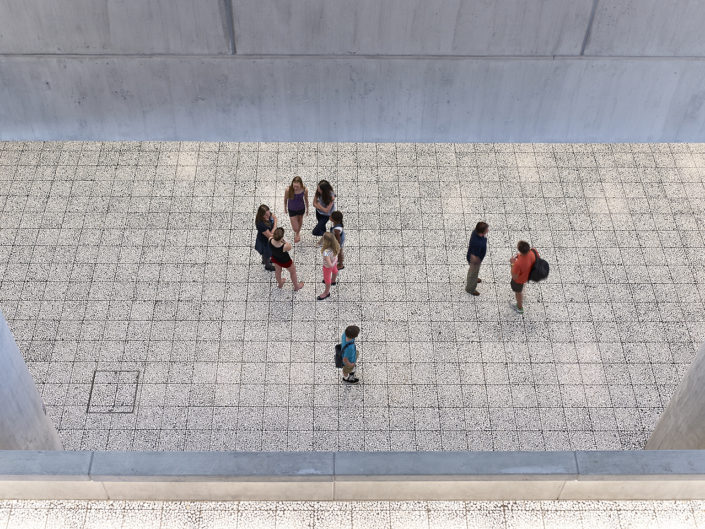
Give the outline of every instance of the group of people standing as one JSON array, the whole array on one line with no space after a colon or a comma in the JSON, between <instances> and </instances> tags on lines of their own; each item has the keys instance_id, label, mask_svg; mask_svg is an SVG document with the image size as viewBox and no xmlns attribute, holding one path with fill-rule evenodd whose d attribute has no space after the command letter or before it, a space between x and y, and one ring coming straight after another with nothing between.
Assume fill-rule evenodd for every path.
<instances>
[{"instance_id":1,"label":"group of people standing","mask_svg":"<svg viewBox=\"0 0 705 529\"><path fill-rule=\"evenodd\" d=\"M516 303L509 304L519 314L524 314L523 301L523 293L524 285L529 281L531 272L539 257L537 251L530 246L528 242L522 240L517 243L517 253L510 258L511 272L510 288L515 293ZM481 295L476 286L483 281L479 277L479 271L487 250L487 236L489 232L489 225L484 222L478 222L471 235L467 254L468 268L465 291L475 296Z\"/></svg>"},{"instance_id":2,"label":"group of people standing","mask_svg":"<svg viewBox=\"0 0 705 529\"><path fill-rule=\"evenodd\" d=\"M319 301L329 297L331 285L336 285L338 272L343 269L345 235L343 221L343 215L335 206L336 196L330 183L326 180L321 180L317 186L313 201L317 223L311 234L321 238L318 243L321 247L323 272L324 292L317 297ZM288 269L295 292L305 286L297 277L296 267L288 252L292 250L293 245L284 239L284 229L278 225L278 220L267 205L263 204L258 207L255 219L257 234L255 248L261 255L263 264L266 270L275 272L278 287L282 289L286 280L282 276L282 269ZM301 242L301 233L304 217L309 214L309 199L308 190L300 177L296 175L284 193L284 210L289 216L292 229L294 233L294 244ZM334 223L328 232L326 226L330 220Z\"/></svg>"}]
</instances>

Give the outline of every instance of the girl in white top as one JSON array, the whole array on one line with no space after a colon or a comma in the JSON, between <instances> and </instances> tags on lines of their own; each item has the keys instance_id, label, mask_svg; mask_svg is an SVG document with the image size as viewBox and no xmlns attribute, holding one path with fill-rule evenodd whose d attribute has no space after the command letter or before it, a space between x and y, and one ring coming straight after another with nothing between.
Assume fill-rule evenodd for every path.
<instances>
[{"instance_id":1,"label":"girl in white top","mask_svg":"<svg viewBox=\"0 0 705 529\"><path fill-rule=\"evenodd\" d=\"M322 247L321 252L323 256L323 274L325 286L325 291L316 298L319 300L323 300L329 297L331 284L335 285L338 273L337 264L338 259L337 256L340 250L340 246L332 233L325 233L321 240Z\"/></svg>"}]
</instances>

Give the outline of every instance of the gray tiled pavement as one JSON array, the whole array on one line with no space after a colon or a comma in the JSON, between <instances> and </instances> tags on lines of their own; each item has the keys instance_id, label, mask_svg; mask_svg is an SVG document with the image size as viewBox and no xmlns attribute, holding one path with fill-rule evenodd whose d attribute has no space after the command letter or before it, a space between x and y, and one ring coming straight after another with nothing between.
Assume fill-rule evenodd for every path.
<instances>
[{"instance_id":1,"label":"gray tiled pavement","mask_svg":"<svg viewBox=\"0 0 705 529\"><path fill-rule=\"evenodd\" d=\"M451 528L504 529L520 528L551 529L672 529L676 528L691 529L705 528L705 510L702 501L663 502L382 502L160 502L34 501L0 501L0 529L54 528L79 529L99 528L182 529L212 528L247 529L253 528L416 529Z\"/></svg>"},{"instance_id":2,"label":"gray tiled pavement","mask_svg":"<svg viewBox=\"0 0 705 529\"><path fill-rule=\"evenodd\" d=\"M0 302L66 448L168 450L523 450L640 448L705 336L705 144L290 144L0 142ZM288 230L282 206L284 188L297 173L312 190L320 177L332 181L347 225L346 266L329 301L315 302L322 276L310 216L294 255L305 289L293 295L289 283L279 291L271 273L264 271L254 250L253 215L260 202L268 203ZM528 285L524 317L509 309L508 260L518 239L527 238L553 266L548 282ZM342 388L330 352L345 325L360 324L361 386ZM479 219L490 223L489 253L482 268L481 296L475 299L464 292L466 244L471 230Z\"/></svg>"}]
</instances>

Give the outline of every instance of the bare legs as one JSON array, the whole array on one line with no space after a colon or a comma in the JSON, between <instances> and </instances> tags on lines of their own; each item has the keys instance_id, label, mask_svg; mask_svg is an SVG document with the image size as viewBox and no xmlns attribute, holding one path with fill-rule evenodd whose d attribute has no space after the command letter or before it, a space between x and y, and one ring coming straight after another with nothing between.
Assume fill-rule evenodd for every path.
<instances>
[{"instance_id":1,"label":"bare legs","mask_svg":"<svg viewBox=\"0 0 705 529\"><path fill-rule=\"evenodd\" d=\"M292 263L288 270L293 284L294 286L294 291L297 291L304 287L304 282L298 282L297 275L296 266Z\"/></svg>"},{"instance_id":2,"label":"bare legs","mask_svg":"<svg viewBox=\"0 0 705 529\"><path fill-rule=\"evenodd\" d=\"M304 287L304 282L298 282L296 268L293 262L290 267L287 269L291 278L292 282L294 286L294 291L297 291ZM278 288L282 288L286 280L286 279L282 277L282 267L275 263L275 276L278 284Z\"/></svg>"},{"instance_id":3,"label":"bare legs","mask_svg":"<svg viewBox=\"0 0 705 529\"><path fill-rule=\"evenodd\" d=\"M517 303L517 308L520 310L524 309L523 308L523 292L515 292L515 295Z\"/></svg>"},{"instance_id":4,"label":"bare legs","mask_svg":"<svg viewBox=\"0 0 705 529\"><path fill-rule=\"evenodd\" d=\"M294 217L290 217L291 225L295 235L294 243L297 243L301 241L300 235L300 231L302 227L303 219L303 215L298 215Z\"/></svg>"},{"instance_id":5,"label":"bare legs","mask_svg":"<svg viewBox=\"0 0 705 529\"><path fill-rule=\"evenodd\" d=\"M274 265L275 267L275 276L278 286L278 288L282 288L285 282L285 280L282 276L282 267L275 263Z\"/></svg>"}]
</instances>

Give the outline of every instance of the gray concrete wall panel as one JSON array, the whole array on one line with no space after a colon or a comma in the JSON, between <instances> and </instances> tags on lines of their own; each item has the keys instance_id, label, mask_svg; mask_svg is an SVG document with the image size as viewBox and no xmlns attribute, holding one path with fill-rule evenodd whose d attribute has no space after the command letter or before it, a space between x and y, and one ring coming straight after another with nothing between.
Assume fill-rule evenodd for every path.
<instances>
[{"instance_id":1,"label":"gray concrete wall panel","mask_svg":"<svg viewBox=\"0 0 705 529\"><path fill-rule=\"evenodd\" d=\"M142 475L148 482L151 476L169 477L176 476L181 480L196 481L205 477L211 480L220 477L224 479L236 475L245 481L255 481L263 479L301 481L331 481L334 470L334 454L322 452L298 452L286 454L272 453L252 453L244 452L230 453L226 459L212 452L191 452L188 458L184 458L182 452L155 452L116 451L112 452L96 452L91 467L91 475L93 479L105 481L120 481Z\"/></svg>"},{"instance_id":2,"label":"gray concrete wall panel","mask_svg":"<svg viewBox=\"0 0 705 529\"><path fill-rule=\"evenodd\" d=\"M43 402L30 373L2 312L0 312L0 450L61 450L61 444L57 431L45 413ZM5 121L0 117L0 128Z\"/></svg>"},{"instance_id":3,"label":"gray concrete wall panel","mask_svg":"<svg viewBox=\"0 0 705 529\"><path fill-rule=\"evenodd\" d=\"M705 499L705 457L693 451L580 452L447 452L443 453L407 452L362 453L358 452L323 453L153 452L60 452L0 452L0 498L59 499L190 500L308 500L328 501L373 500L505 500L656 499L660 500Z\"/></svg>"},{"instance_id":4,"label":"gray concrete wall panel","mask_svg":"<svg viewBox=\"0 0 705 529\"><path fill-rule=\"evenodd\" d=\"M705 343L700 348L694 360L672 396L667 407L663 412L646 445L647 450L687 449L700 450L705 449L705 409L702 404L705 397L705 387L702 382L705 377Z\"/></svg>"},{"instance_id":5,"label":"gray concrete wall panel","mask_svg":"<svg viewBox=\"0 0 705 529\"><path fill-rule=\"evenodd\" d=\"M119 140L124 139L250 141L635 141L702 141L705 135L705 61L700 60L470 59L265 58L89 58L13 57L0 60L0 98L0 139L63 139Z\"/></svg>"},{"instance_id":6,"label":"gray concrete wall panel","mask_svg":"<svg viewBox=\"0 0 705 529\"><path fill-rule=\"evenodd\" d=\"M584 55L618 56L705 56L705 39L703 33L705 26L705 3L701 0L599 0L589 41Z\"/></svg>"},{"instance_id":7,"label":"gray concrete wall panel","mask_svg":"<svg viewBox=\"0 0 705 529\"><path fill-rule=\"evenodd\" d=\"M431 2L426 0L259 0L234 0L235 32L238 53L257 54L351 54L374 55L380 54L423 55L579 55L590 18L592 0L458 0Z\"/></svg>"},{"instance_id":8,"label":"gray concrete wall panel","mask_svg":"<svg viewBox=\"0 0 705 529\"><path fill-rule=\"evenodd\" d=\"M4 0L0 3L0 53L40 53L141 54L164 53L199 54L230 54L231 33L227 21L229 13L224 0L88 0L52 1Z\"/></svg>"}]
</instances>

